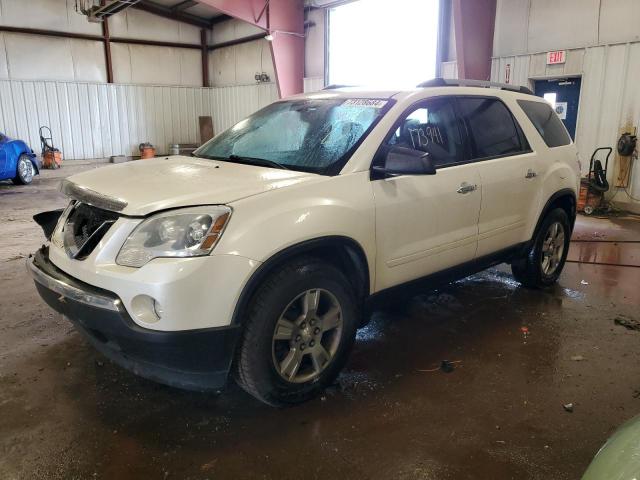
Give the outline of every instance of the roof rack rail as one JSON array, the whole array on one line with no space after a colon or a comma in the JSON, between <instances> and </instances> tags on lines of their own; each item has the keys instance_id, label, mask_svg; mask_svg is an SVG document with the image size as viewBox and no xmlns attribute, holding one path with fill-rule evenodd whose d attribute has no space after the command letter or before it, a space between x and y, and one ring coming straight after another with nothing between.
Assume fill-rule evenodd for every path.
<instances>
[{"instance_id":1,"label":"roof rack rail","mask_svg":"<svg viewBox=\"0 0 640 480\"><path fill-rule=\"evenodd\" d=\"M356 87L355 85L339 84L332 84L323 88L322 90L330 90L334 89L347 88Z\"/></svg>"},{"instance_id":2,"label":"roof rack rail","mask_svg":"<svg viewBox=\"0 0 640 480\"><path fill-rule=\"evenodd\" d=\"M518 92L525 94L534 95L532 91L528 88L523 86L469 79L446 79L438 77L424 82L417 85L418 88L454 86L467 86L472 87L493 88Z\"/></svg>"}]
</instances>

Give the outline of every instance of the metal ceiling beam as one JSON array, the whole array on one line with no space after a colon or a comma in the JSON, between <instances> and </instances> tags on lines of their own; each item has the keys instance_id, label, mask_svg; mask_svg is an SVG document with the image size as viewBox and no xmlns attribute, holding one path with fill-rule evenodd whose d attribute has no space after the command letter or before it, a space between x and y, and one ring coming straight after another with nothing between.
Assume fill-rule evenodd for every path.
<instances>
[{"instance_id":1,"label":"metal ceiling beam","mask_svg":"<svg viewBox=\"0 0 640 480\"><path fill-rule=\"evenodd\" d=\"M264 9L266 0L197 0L201 3L212 7L228 15L267 30L267 15L264 15L258 20L259 13ZM284 0L285 2L294 4L302 0Z\"/></svg>"},{"instance_id":2,"label":"metal ceiling beam","mask_svg":"<svg viewBox=\"0 0 640 480\"><path fill-rule=\"evenodd\" d=\"M181 11L175 11L171 8L160 5L148 0L142 0L133 6L134 8L166 18L196 26L200 28L211 28L212 22L206 19Z\"/></svg>"},{"instance_id":3,"label":"metal ceiling beam","mask_svg":"<svg viewBox=\"0 0 640 480\"><path fill-rule=\"evenodd\" d=\"M219 23L232 19L233 17L230 16L225 14L221 14L217 16L212 18L211 21L212 26L214 26Z\"/></svg>"},{"instance_id":4,"label":"metal ceiling beam","mask_svg":"<svg viewBox=\"0 0 640 480\"><path fill-rule=\"evenodd\" d=\"M104 42L104 35L83 34L66 32L49 30L18 27L12 27L0 26L0 32L26 34L67 38L88 40ZM193 49L202 50L202 44L194 44L170 42L147 40L131 38L115 37L109 36L109 43L120 43L153 46Z\"/></svg>"},{"instance_id":5,"label":"metal ceiling beam","mask_svg":"<svg viewBox=\"0 0 640 480\"><path fill-rule=\"evenodd\" d=\"M28 34L66 38L99 41L103 41L103 35L98 35L75 33L49 30L43 29L38 29L19 27L0 26L0 32L24 34Z\"/></svg>"},{"instance_id":6,"label":"metal ceiling beam","mask_svg":"<svg viewBox=\"0 0 640 480\"><path fill-rule=\"evenodd\" d=\"M176 12L180 12L185 10L198 4L199 3L195 0L184 0L179 3L174 5L170 7L170 10Z\"/></svg>"},{"instance_id":7,"label":"metal ceiling beam","mask_svg":"<svg viewBox=\"0 0 640 480\"><path fill-rule=\"evenodd\" d=\"M209 51L232 46L246 43L257 40L264 39L266 33L259 33L249 36L240 38L233 40L222 42L212 45L208 46Z\"/></svg>"}]
</instances>

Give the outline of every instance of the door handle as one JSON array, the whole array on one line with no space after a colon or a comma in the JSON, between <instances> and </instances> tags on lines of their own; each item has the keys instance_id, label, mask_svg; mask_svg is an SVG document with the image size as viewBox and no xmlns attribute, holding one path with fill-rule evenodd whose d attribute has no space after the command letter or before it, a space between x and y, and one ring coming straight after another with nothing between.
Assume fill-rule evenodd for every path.
<instances>
[{"instance_id":1,"label":"door handle","mask_svg":"<svg viewBox=\"0 0 640 480\"><path fill-rule=\"evenodd\" d=\"M538 175L537 174L533 169L528 169L527 174L526 172L525 178L530 179L530 178L534 178Z\"/></svg>"},{"instance_id":2,"label":"door handle","mask_svg":"<svg viewBox=\"0 0 640 480\"><path fill-rule=\"evenodd\" d=\"M457 190L457 193L464 194L466 194L476 190L477 189L477 185L472 185L466 182L463 182Z\"/></svg>"}]
</instances>

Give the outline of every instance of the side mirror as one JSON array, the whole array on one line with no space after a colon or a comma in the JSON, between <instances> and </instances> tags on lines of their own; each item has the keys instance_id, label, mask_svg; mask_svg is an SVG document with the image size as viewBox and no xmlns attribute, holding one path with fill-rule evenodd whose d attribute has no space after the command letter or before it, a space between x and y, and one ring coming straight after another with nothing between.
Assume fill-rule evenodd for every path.
<instances>
[{"instance_id":1,"label":"side mirror","mask_svg":"<svg viewBox=\"0 0 640 480\"><path fill-rule=\"evenodd\" d=\"M384 165L374 165L372 168L372 179L377 179L405 175L432 175L436 174L436 170L432 160L427 153L404 147L395 146L387 149L382 156L384 161Z\"/></svg>"}]
</instances>

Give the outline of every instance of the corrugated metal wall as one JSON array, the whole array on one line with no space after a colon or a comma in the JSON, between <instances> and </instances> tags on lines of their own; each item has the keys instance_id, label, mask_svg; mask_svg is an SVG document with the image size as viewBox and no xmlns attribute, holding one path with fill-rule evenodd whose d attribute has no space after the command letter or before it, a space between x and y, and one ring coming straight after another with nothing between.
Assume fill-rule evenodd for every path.
<instances>
[{"instance_id":1,"label":"corrugated metal wall","mask_svg":"<svg viewBox=\"0 0 640 480\"><path fill-rule=\"evenodd\" d=\"M114 155L137 155L139 143L149 141L157 147L159 155L167 153L169 143L198 143L198 115L212 115L216 133L228 128L244 117L278 98L275 83L215 88L123 85L94 83L0 80L0 130L11 137L25 139L38 154L40 149L38 130L41 125L49 125L53 133L55 145L62 150L66 159L81 159L102 158Z\"/></svg>"},{"instance_id":2,"label":"corrugated metal wall","mask_svg":"<svg viewBox=\"0 0 640 480\"><path fill-rule=\"evenodd\" d=\"M305 93L318 91L323 89L325 86L323 77L305 77L304 80L303 89Z\"/></svg>"},{"instance_id":3,"label":"corrugated metal wall","mask_svg":"<svg viewBox=\"0 0 640 480\"><path fill-rule=\"evenodd\" d=\"M458 70L457 61L448 61L441 63L441 77L448 79L458 79Z\"/></svg>"},{"instance_id":4,"label":"corrugated metal wall","mask_svg":"<svg viewBox=\"0 0 640 480\"><path fill-rule=\"evenodd\" d=\"M591 154L596 147L605 146L615 147L619 130L626 122L640 127L640 91L637 87L640 76L640 41L618 44L598 46L568 50L566 63L558 65L546 65L546 53L519 55L493 58L491 81L505 82L506 66L510 65L510 83L532 87L532 80L572 76L581 76L582 80L576 136L576 143L584 169L586 170ZM629 191L636 198L640 197L640 164L636 164L632 173ZM611 195L615 194L615 201L628 202L629 198L624 191L615 192L612 188ZM613 164L609 166L609 181L611 185L616 170Z\"/></svg>"}]
</instances>

